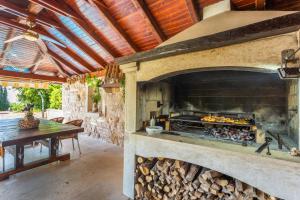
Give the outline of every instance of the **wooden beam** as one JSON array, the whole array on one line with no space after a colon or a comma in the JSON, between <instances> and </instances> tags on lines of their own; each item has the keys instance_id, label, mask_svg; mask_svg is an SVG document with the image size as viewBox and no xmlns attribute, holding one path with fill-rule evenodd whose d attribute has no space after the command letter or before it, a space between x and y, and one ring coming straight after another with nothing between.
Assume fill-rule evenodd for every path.
<instances>
[{"instance_id":1,"label":"wooden beam","mask_svg":"<svg viewBox=\"0 0 300 200\"><path fill-rule=\"evenodd\" d=\"M8 19L4 17L0 16L0 23L7 26L11 28L14 28L22 31L26 31L28 28L28 27L22 24L20 24L17 22L11 19Z\"/></svg>"},{"instance_id":2,"label":"wooden beam","mask_svg":"<svg viewBox=\"0 0 300 200\"><path fill-rule=\"evenodd\" d=\"M65 16L74 18L81 19L81 18L75 11L71 9L64 3L58 2L54 0L28 0L31 2L39 5L46 9L51 11L57 14Z\"/></svg>"},{"instance_id":3,"label":"wooden beam","mask_svg":"<svg viewBox=\"0 0 300 200\"><path fill-rule=\"evenodd\" d=\"M119 53L112 49L108 43L103 40L103 36L102 38L98 35L94 29L94 27L90 26L87 22L81 19L82 16L79 16L83 13L78 12L80 13L75 12L77 17L73 18L74 23L76 23L79 28L92 38L95 43L99 46L108 54L112 57L114 58L119 56ZM49 1L39 0L34 2L37 3L47 9L57 14L59 13L61 15L67 16L66 11L66 10L63 11L62 7L67 7L68 5L63 2L58 3L60 4L55 4L53 0ZM71 1L70 4L74 3L76 2ZM59 19L55 20L59 22Z\"/></svg>"},{"instance_id":4,"label":"wooden beam","mask_svg":"<svg viewBox=\"0 0 300 200\"><path fill-rule=\"evenodd\" d=\"M113 58L119 57L120 55L120 53L116 52L113 48L109 47L112 45L108 43L107 43L102 35L100 38L100 34L102 34L96 30L95 29L89 22L75 18L74 17L73 22L76 23L79 28L92 38L95 43L99 46L109 55ZM80 16L84 18L83 14L78 10L75 11L80 15ZM69 1L70 5L72 2L73 1ZM75 3L74 1L73 3Z\"/></svg>"},{"instance_id":5,"label":"wooden beam","mask_svg":"<svg viewBox=\"0 0 300 200\"><path fill-rule=\"evenodd\" d=\"M74 66L69 62L63 58L58 55L54 52L52 50L48 49L48 53L51 57L59 62L63 63L66 66L77 74L82 74L85 72L83 72L76 67Z\"/></svg>"},{"instance_id":6,"label":"wooden beam","mask_svg":"<svg viewBox=\"0 0 300 200\"><path fill-rule=\"evenodd\" d=\"M44 59L48 59L58 70L59 73L64 77L68 77L71 75L63 69L61 65L58 65L59 62L58 62L52 58L52 57L48 55L48 49L47 47L44 43L45 48L43 48L42 49L41 44L38 43L38 46L42 55L43 55ZM40 62L30 70L33 73L35 73L36 70L37 72L38 66L40 63ZM44 41L39 41L42 42ZM45 49L46 47L47 49Z\"/></svg>"},{"instance_id":7,"label":"wooden beam","mask_svg":"<svg viewBox=\"0 0 300 200\"><path fill-rule=\"evenodd\" d=\"M0 70L0 77L18 78L33 80L39 80L55 82L62 82L60 83L66 82L66 79L64 78L55 77L50 76L40 75L29 73L16 72L4 70Z\"/></svg>"},{"instance_id":8,"label":"wooden beam","mask_svg":"<svg viewBox=\"0 0 300 200\"><path fill-rule=\"evenodd\" d=\"M34 66L30 68L30 72L34 74L38 69L39 66L41 61L38 61Z\"/></svg>"},{"instance_id":9,"label":"wooden beam","mask_svg":"<svg viewBox=\"0 0 300 200\"><path fill-rule=\"evenodd\" d=\"M4 17L0 16L0 23L6 25L11 28L14 28L19 30L24 31L28 30L28 27L25 25L19 23L11 19L8 19ZM31 29L33 31L41 35L43 35L50 38L54 40L57 40L53 37L47 32L38 25L37 26Z\"/></svg>"},{"instance_id":10,"label":"wooden beam","mask_svg":"<svg viewBox=\"0 0 300 200\"><path fill-rule=\"evenodd\" d=\"M61 66L62 65L58 65L59 62L58 62L48 55L48 48L44 41L42 40L37 40L37 43L40 51L42 55L42 59L47 59L56 67L58 71L57 76L61 75L64 77L69 77L70 75L69 73L64 70ZM39 4L31 3L28 6L28 8L29 12L34 14L37 15L42 11L44 7L40 6ZM30 71L34 74L37 70L41 61L41 59ZM45 34L47 37L52 38L52 36L46 32L48 34ZM42 28L41 30L43 30Z\"/></svg>"},{"instance_id":11,"label":"wooden beam","mask_svg":"<svg viewBox=\"0 0 300 200\"><path fill-rule=\"evenodd\" d=\"M198 9L196 7L196 2L193 0L186 0L186 4L190 14L191 18L193 22L193 23L197 23L198 22L200 18L198 13Z\"/></svg>"},{"instance_id":12,"label":"wooden beam","mask_svg":"<svg viewBox=\"0 0 300 200\"><path fill-rule=\"evenodd\" d=\"M266 5L266 0L255 0L255 5L257 10L264 10Z\"/></svg>"},{"instance_id":13,"label":"wooden beam","mask_svg":"<svg viewBox=\"0 0 300 200\"><path fill-rule=\"evenodd\" d=\"M94 60L100 65L100 67L104 68L106 66L107 62L97 53L87 44L85 43L79 38L74 34L70 32L64 31L60 32L67 38L71 41L76 45L77 45L79 49L80 49L86 54Z\"/></svg>"},{"instance_id":14,"label":"wooden beam","mask_svg":"<svg viewBox=\"0 0 300 200\"><path fill-rule=\"evenodd\" d=\"M37 63L32 67L31 66L30 71L33 73L37 70L40 64L43 59L43 53L39 52L38 51L36 55L33 63Z\"/></svg>"},{"instance_id":15,"label":"wooden beam","mask_svg":"<svg viewBox=\"0 0 300 200\"><path fill-rule=\"evenodd\" d=\"M29 12L34 14L37 15L39 14L37 13L40 13L43 9L44 8L40 6L40 5L32 3L31 2L28 6L28 10Z\"/></svg>"},{"instance_id":16,"label":"wooden beam","mask_svg":"<svg viewBox=\"0 0 300 200\"><path fill-rule=\"evenodd\" d=\"M187 53L212 49L230 45L237 44L250 41L257 39L298 31L300 28L300 12L274 18L241 27L218 33L185 41L172 44L161 47L151 50L120 58L116 60L119 64L123 64L133 62L144 61L158 59L164 57L172 56Z\"/></svg>"},{"instance_id":17,"label":"wooden beam","mask_svg":"<svg viewBox=\"0 0 300 200\"><path fill-rule=\"evenodd\" d=\"M8 26L12 28L17 29L22 31L26 31L27 30L27 26L24 25L14 21L0 16L0 23ZM57 40L53 37L47 32L42 29L38 26L37 26L32 29L32 30L40 34L48 37L54 40ZM59 66L58 69L61 73L65 73L59 69ZM47 56L50 60L51 62L52 58ZM32 70L35 70L36 68L37 67L33 67ZM45 55L45 52L44 52L40 49L43 54ZM11 44L13 43L8 43Z\"/></svg>"},{"instance_id":18,"label":"wooden beam","mask_svg":"<svg viewBox=\"0 0 300 200\"><path fill-rule=\"evenodd\" d=\"M68 28L61 23L58 24L63 28L59 29L59 30L64 36L74 43L79 46L79 48L93 59L101 66L99 67L103 67L106 65L106 61L96 53L95 53L93 49L74 34L72 32L68 31ZM56 1L50 0L45 1L43 0L33 0L32 2L36 3L37 6L43 7L57 14L61 14L65 16L69 16L70 14L75 18L80 21L80 16L78 15L72 10L68 8L68 5L63 2L60 2L59 5ZM75 60L79 60L81 59L87 68L91 71L96 70L79 57L75 54L73 54ZM59 18L55 15L54 17L56 21L60 22ZM53 38L48 33L47 37Z\"/></svg>"},{"instance_id":19,"label":"wooden beam","mask_svg":"<svg viewBox=\"0 0 300 200\"><path fill-rule=\"evenodd\" d=\"M167 39L166 35L163 32L159 26L144 0L131 0L135 7L136 7L137 11L141 13L142 16L151 28L154 35L156 39L159 43L161 43Z\"/></svg>"},{"instance_id":20,"label":"wooden beam","mask_svg":"<svg viewBox=\"0 0 300 200\"><path fill-rule=\"evenodd\" d=\"M95 68L87 62L82 58L72 51L72 50L68 48L64 48L58 45L55 45L55 46L70 57L74 59L77 62L83 66L89 71L91 72L96 71L96 68Z\"/></svg>"},{"instance_id":21,"label":"wooden beam","mask_svg":"<svg viewBox=\"0 0 300 200\"><path fill-rule=\"evenodd\" d=\"M13 43L11 42L9 43L5 43L3 47L3 51L0 55L0 60L4 58L5 58L6 54L11 50L12 46ZM5 40L7 40L15 36L16 31L14 30L16 29L10 29Z\"/></svg>"},{"instance_id":22,"label":"wooden beam","mask_svg":"<svg viewBox=\"0 0 300 200\"><path fill-rule=\"evenodd\" d=\"M134 43L129 36L123 29L119 24L111 15L106 7L103 7L102 3L101 3L97 1L90 1L94 7L98 10L98 12L102 19L104 19L113 30L113 31L119 35L119 37L123 39L127 44L133 53L138 52L139 50L139 48Z\"/></svg>"},{"instance_id":23,"label":"wooden beam","mask_svg":"<svg viewBox=\"0 0 300 200\"><path fill-rule=\"evenodd\" d=\"M59 30L65 37L71 41L76 45L77 45L79 49L80 49L86 54L94 60L100 65L100 67L104 68L105 65L106 67L107 62L97 53L87 44L81 40L78 36L69 31L63 30ZM66 28L62 23L61 25ZM55 19L57 19L58 20L56 16Z\"/></svg>"},{"instance_id":24,"label":"wooden beam","mask_svg":"<svg viewBox=\"0 0 300 200\"><path fill-rule=\"evenodd\" d=\"M0 0L0 6L6 9L2 10L16 16L27 19L30 17L33 17L31 13L26 10L15 5L6 0ZM36 16L35 19L36 23L47 27L51 27L60 28L59 24L51 19L51 18L40 15L41 16Z\"/></svg>"},{"instance_id":25,"label":"wooden beam","mask_svg":"<svg viewBox=\"0 0 300 200\"><path fill-rule=\"evenodd\" d=\"M53 59L53 63L54 61L56 65L59 69L59 71L63 72L67 77L70 77L72 75L64 69L61 63L56 60Z\"/></svg>"}]
</instances>

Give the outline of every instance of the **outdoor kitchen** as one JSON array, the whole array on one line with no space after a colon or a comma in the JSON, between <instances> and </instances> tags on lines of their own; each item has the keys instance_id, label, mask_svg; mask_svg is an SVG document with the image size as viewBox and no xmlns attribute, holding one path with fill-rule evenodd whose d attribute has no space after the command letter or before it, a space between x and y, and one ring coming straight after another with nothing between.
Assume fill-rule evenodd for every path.
<instances>
[{"instance_id":1,"label":"outdoor kitchen","mask_svg":"<svg viewBox=\"0 0 300 200\"><path fill-rule=\"evenodd\" d=\"M135 62L129 62L130 58L124 60L120 67L126 75L125 97L124 177L123 182L124 194L135 199L293 199L297 200L299 181L298 173L300 160L298 156L299 140L299 82L297 78L285 78L291 75L281 73L283 54L285 49L298 49L297 32L287 32L283 34L217 48L176 54L166 57L160 54L160 49L141 55L141 59L134 57ZM223 19L227 16L245 18L247 13L227 12L207 19L212 21ZM201 30L211 29L209 23L199 23L198 30L201 36ZM191 35L190 31L197 28L193 27L181 35ZM173 46L169 40L165 47ZM184 48L184 40L179 48ZM179 36L173 40L178 42ZM164 44L159 47L164 49Z\"/></svg>"},{"instance_id":2,"label":"outdoor kitchen","mask_svg":"<svg viewBox=\"0 0 300 200\"><path fill-rule=\"evenodd\" d=\"M149 136L162 139L169 138L183 142L188 138L195 140L202 140L203 144L212 141L215 146L222 149L225 145L229 148L236 148L239 152L251 150L261 156L283 155L282 159L292 159L290 153L293 148L297 148L297 132L293 132L293 127L298 125L291 118L293 112L297 114L293 109L293 101L289 100L293 95L293 81L281 79L277 72L259 70L253 71L242 70L238 68L229 70L212 70L196 72L189 72L155 81L150 81L138 83L139 95L138 99L143 127L141 127L139 134L146 132ZM232 192L237 197L252 199L257 195L264 195L259 199L272 199L267 194L237 179L228 178L218 171L211 170L208 166L204 167L187 162L180 161L175 156L174 160L167 158L159 158L159 156L145 158L137 154L135 183L137 199L141 199L145 196L152 196L146 191L156 194L158 198L169 199L176 196L180 199L196 198L211 199L213 195L226 199L234 198ZM220 180L212 178L220 178L232 183L224 186L221 184L213 185ZM218 173L208 181L205 177L207 173ZM177 195L181 187L180 181L183 181L184 188L181 195ZM244 185L246 191L239 189L240 185ZM160 134L155 133L156 129L149 129L155 126ZM197 184L198 180L202 184ZM141 187L146 185L148 188ZM166 191L161 192L164 188Z\"/></svg>"},{"instance_id":3,"label":"outdoor kitchen","mask_svg":"<svg viewBox=\"0 0 300 200\"><path fill-rule=\"evenodd\" d=\"M29 200L162 200L299 200L300 188L300 0L21 0L0 0L0 199ZM10 90L14 91L15 102L11 99Z\"/></svg>"}]
</instances>

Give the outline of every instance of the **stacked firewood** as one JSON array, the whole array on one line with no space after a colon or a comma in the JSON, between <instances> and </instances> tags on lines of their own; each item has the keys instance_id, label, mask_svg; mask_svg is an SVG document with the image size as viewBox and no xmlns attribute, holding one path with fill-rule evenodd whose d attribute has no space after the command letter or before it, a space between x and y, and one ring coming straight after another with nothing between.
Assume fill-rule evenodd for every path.
<instances>
[{"instance_id":1,"label":"stacked firewood","mask_svg":"<svg viewBox=\"0 0 300 200\"><path fill-rule=\"evenodd\" d=\"M259 190L236 179L224 175L218 172L192 164L176 160L161 158L149 158L137 157L135 184L135 199L138 200L250 200L254 199L263 200L276 200L277 198L272 197Z\"/></svg>"}]
</instances>

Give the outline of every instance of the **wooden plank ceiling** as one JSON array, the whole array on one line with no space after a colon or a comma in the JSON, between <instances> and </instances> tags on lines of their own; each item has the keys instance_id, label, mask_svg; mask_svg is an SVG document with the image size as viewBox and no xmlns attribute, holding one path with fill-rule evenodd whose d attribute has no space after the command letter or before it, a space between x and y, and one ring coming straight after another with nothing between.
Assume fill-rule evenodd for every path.
<instances>
[{"instance_id":1,"label":"wooden plank ceiling","mask_svg":"<svg viewBox=\"0 0 300 200\"><path fill-rule=\"evenodd\" d=\"M198 22L201 18L200 14L202 8L218 2L221 0L21 0L0 0L0 77L5 76L6 72L1 72L7 69L16 69L16 74L28 73L26 77L31 74L36 78L40 75L42 80L47 76L58 77L59 81L72 75L81 74L103 68L109 63L120 57L155 48L159 44L178 33ZM289 1L285 0L232 0L232 5L235 10L300 10L300 0ZM30 41L22 39L9 43L3 43L8 39L21 35L29 28L28 21L35 22L35 26L30 29L39 35L42 40ZM58 42L49 42L49 40Z\"/></svg>"}]
</instances>

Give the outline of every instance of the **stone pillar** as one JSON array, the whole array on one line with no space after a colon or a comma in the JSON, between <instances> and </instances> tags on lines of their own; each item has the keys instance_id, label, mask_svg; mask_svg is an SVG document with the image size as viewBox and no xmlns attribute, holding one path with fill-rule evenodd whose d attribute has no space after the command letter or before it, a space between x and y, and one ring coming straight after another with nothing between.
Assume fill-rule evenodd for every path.
<instances>
[{"instance_id":1,"label":"stone pillar","mask_svg":"<svg viewBox=\"0 0 300 200\"><path fill-rule=\"evenodd\" d=\"M126 78L125 85L125 124L124 147L124 160L123 183L123 194L133 199L134 199L134 180L135 158L135 143L133 140L134 137L129 136L136 131L137 125L137 77L136 79L137 63L128 63L130 64L121 65L120 67L123 72Z\"/></svg>"}]
</instances>

